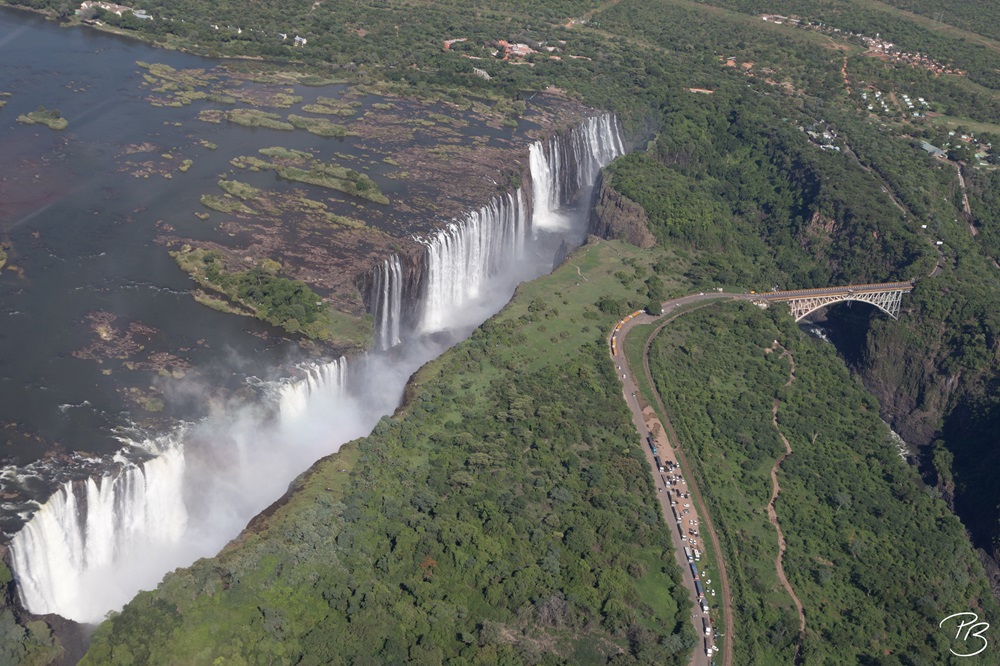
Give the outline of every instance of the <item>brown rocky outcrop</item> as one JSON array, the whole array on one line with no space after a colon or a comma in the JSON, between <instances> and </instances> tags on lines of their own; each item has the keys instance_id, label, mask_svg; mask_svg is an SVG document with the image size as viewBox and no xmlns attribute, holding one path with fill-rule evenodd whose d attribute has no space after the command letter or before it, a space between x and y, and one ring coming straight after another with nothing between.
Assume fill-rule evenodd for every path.
<instances>
[{"instance_id":1,"label":"brown rocky outcrop","mask_svg":"<svg viewBox=\"0 0 1000 666\"><path fill-rule=\"evenodd\" d=\"M649 230L647 216L643 207L615 190L611 184L611 178L606 172L602 171L595 186L595 201L591 213L588 230L589 233L606 239L621 239L643 249L655 246L656 239Z\"/></svg>"}]
</instances>

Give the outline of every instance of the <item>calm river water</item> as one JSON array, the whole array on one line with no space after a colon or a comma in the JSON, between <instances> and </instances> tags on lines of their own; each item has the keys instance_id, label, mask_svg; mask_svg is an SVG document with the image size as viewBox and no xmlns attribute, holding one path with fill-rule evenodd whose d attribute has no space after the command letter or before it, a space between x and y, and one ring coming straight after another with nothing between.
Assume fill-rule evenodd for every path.
<instances>
[{"instance_id":1,"label":"calm river water","mask_svg":"<svg viewBox=\"0 0 1000 666\"><path fill-rule=\"evenodd\" d=\"M210 240L219 235L215 213L210 223L199 219L201 194L221 194L216 185L221 173L234 172L228 160L269 145L310 150L322 158L365 160L382 190L405 199L407 185L381 177L382 160L356 139L321 138L303 131L285 132L197 120L199 110L220 107L201 100L180 108L153 107L137 60L179 68L215 68L217 61L156 49L137 42L83 28L62 28L33 14L0 8L0 115L0 243L7 245L8 267L0 273L0 469L0 528L19 528L25 498L46 496L54 482L94 472L85 459L106 457L122 446L115 436L123 428L166 428L176 418L197 419L205 405L206 391L184 391L183 386L244 387L248 376L283 375L303 355L298 345L256 320L219 313L196 303L189 292L193 285L156 239L165 235ZM70 123L63 132L17 122L16 118L41 106L59 111ZM295 93L310 99L341 94L343 86L297 87ZM260 187L287 188L270 172L238 176ZM184 368L184 381L160 377L157 367ZM164 402L163 412L145 410L151 397ZM180 172L179 163L190 158L191 170ZM479 133L504 134L481 126Z\"/></svg>"}]
</instances>

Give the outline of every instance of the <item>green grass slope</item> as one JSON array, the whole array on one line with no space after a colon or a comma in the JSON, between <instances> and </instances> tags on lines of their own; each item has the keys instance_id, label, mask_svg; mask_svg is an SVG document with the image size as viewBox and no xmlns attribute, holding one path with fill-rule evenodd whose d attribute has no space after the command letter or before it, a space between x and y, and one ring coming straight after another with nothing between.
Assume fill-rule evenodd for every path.
<instances>
[{"instance_id":1,"label":"green grass slope","mask_svg":"<svg viewBox=\"0 0 1000 666\"><path fill-rule=\"evenodd\" d=\"M655 491L603 340L615 317L595 308L600 298L623 302L645 298L633 274L647 274L650 255L614 242L585 247L553 275L523 287L513 303L469 339L423 369L412 384L410 406L397 418L383 420L370 435L316 465L298 481L288 501L257 520L241 538L218 557L168 575L157 591L143 593L98 629L84 664L309 664L684 663L695 640L689 621L690 602L671 552L670 537L655 504ZM632 264L628 280L617 277L623 258Z\"/></svg>"}]
</instances>

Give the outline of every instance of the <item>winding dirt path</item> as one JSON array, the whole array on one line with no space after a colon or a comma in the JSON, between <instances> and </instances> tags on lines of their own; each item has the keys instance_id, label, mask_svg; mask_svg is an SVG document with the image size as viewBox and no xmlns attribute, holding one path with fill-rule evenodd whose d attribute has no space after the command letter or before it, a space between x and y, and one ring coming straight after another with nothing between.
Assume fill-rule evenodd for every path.
<instances>
[{"instance_id":1,"label":"winding dirt path","mask_svg":"<svg viewBox=\"0 0 1000 666\"><path fill-rule=\"evenodd\" d=\"M795 656L795 663L800 663L802 647L804 641L806 625L803 605L797 597L784 572L783 565L783 557L787 548L785 539L779 523L775 508L775 503L780 490L777 474L781 465L792 453L792 449L787 439L781 431L777 421L777 414L780 402L776 397L773 402L772 415L772 422L785 447L786 453L776 460L770 471L770 475L772 483L772 493L767 508L768 519L775 529L778 537L779 551L775 561L776 572L779 580L790 596L796 608L800 625L799 640ZM782 350L780 357L788 357L791 364L789 380L783 386L789 386L795 381L795 364L793 355L776 341L767 351L771 352L778 348Z\"/></svg>"}]
</instances>

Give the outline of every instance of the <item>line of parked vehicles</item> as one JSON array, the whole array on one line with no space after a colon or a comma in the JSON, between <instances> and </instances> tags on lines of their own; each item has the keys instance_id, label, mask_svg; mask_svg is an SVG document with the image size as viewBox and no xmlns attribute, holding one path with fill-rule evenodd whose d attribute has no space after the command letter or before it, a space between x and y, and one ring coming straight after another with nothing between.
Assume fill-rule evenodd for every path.
<instances>
[{"instance_id":1,"label":"line of parked vehicles","mask_svg":"<svg viewBox=\"0 0 1000 666\"><path fill-rule=\"evenodd\" d=\"M675 461L662 459L651 435L647 435L647 442L653 454L655 464L661 475L661 480L667 492L670 496L671 509L682 541L688 544L683 549L694 580L694 586L699 605L703 613L702 622L705 639L705 651L709 658L720 649L713 642L713 630L705 586L712 584L710 579L703 580L697 564L701 559L702 552L699 546L700 535L696 518L687 518L691 511L690 500L690 492L686 486L686 482L679 472L679 466ZM715 589L709 589L710 596L715 596ZM689 524L685 533L685 521Z\"/></svg>"}]
</instances>

